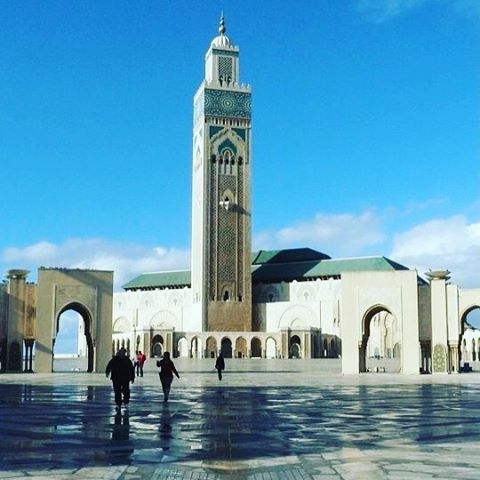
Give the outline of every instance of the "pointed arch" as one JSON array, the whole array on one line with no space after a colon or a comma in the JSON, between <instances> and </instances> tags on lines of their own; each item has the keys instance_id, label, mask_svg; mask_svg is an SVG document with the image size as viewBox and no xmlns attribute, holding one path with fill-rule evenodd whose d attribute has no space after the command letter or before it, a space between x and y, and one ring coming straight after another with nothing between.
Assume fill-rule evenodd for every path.
<instances>
[{"instance_id":1,"label":"pointed arch","mask_svg":"<svg viewBox=\"0 0 480 480\"><path fill-rule=\"evenodd\" d=\"M224 358L232 358L233 351L232 346L232 340L228 336L224 336L221 341L221 353L223 354Z\"/></svg>"},{"instance_id":2,"label":"pointed arch","mask_svg":"<svg viewBox=\"0 0 480 480\"><path fill-rule=\"evenodd\" d=\"M262 345L261 341L258 337L254 336L251 340L251 357L260 358L262 357Z\"/></svg>"},{"instance_id":3,"label":"pointed arch","mask_svg":"<svg viewBox=\"0 0 480 480\"><path fill-rule=\"evenodd\" d=\"M276 340L272 337L267 337L265 344L266 356L268 358L277 358L277 344Z\"/></svg>"},{"instance_id":4,"label":"pointed arch","mask_svg":"<svg viewBox=\"0 0 480 480\"><path fill-rule=\"evenodd\" d=\"M243 358L247 357L247 343L245 338L241 336L237 338L235 342L235 349L236 357L239 358Z\"/></svg>"}]
</instances>

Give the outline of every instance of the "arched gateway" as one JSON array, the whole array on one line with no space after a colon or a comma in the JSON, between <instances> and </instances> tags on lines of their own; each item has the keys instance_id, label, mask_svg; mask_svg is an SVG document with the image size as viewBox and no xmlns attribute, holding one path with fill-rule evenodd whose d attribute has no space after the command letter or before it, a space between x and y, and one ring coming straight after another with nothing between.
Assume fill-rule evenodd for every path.
<instances>
[{"instance_id":1,"label":"arched gateway","mask_svg":"<svg viewBox=\"0 0 480 480\"><path fill-rule=\"evenodd\" d=\"M365 372L367 342L370 335L370 323L373 317L383 311L387 312L395 318L398 345L396 354L400 357L400 372L407 374L418 373L420 368L418 299L417 288L417 275L415 271L404 270L389 272L347 272L342 274L342 286L343 290L342 303L343 320L342 351L342 373L347 374Z\"/></svg>"},{"instance_id":2,"label":"arched gateway","mask_svg":"<svg viewBox=\"0 0 480 480\"><path fill-rule=\"evenodd\" d=\"M58 330L58 323L60 315L67 310L73 310L80 314L84 322L87 347L88 371L103 371L108 361L111 357L112 341L112 319L113 272L109 271L51 268L40 268L38 272L37 313L35 348L35 372L47 373L52 371L53 359L53 348Z\"/></svg>"}]
</instances>

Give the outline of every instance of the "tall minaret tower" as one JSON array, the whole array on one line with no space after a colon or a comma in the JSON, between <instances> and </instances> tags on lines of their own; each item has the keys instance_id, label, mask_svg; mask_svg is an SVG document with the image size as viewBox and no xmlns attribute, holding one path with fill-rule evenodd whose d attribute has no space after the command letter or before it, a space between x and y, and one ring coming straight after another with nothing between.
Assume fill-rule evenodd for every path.
<instances>
[{"instance_id":1,"label":"tall minaret tower","mask_svg":"<svg viewBox=\"0 0 480 480\"><path fill-rule=\"evenodd\" d=\"M239 83L239 49L227 38L223 14L220 21L219 35L213 39L205 57L205 77L194 98L193 157L192 218L192 278L193 312L196 324L206 331L250 331L252 326L251 275L251 218L250 201L251 167L250 159L251 127L251 98L250 87Z\"/></svg>"}]
</instances>

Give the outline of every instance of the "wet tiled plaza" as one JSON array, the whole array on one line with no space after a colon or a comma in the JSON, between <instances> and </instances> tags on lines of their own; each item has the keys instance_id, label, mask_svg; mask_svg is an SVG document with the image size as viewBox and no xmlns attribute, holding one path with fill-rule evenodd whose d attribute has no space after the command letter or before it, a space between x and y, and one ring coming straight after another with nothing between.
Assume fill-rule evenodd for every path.
<instances>
[{"instance_id":1,"label":"wet tiled plaza","mask_svg":"<svg viewBox=\"0 0 480 480\"><path fill-rule=\"evenodd\" d=\"M0 478L155 479L323 479L480 479L480 375L476 373L444 376L406 376L383 374L367 374L359 376L341 376L338 361L307 361L229 360L223 382L219 382L210 361L177 360L181 379L174 382L170 404L164 405L155 368L149 365L143 378L137 378L132 388L132 403L128 414L115 415L111 385L103 374L72 373L0 375Z\"/></svg>"}]
</instances>

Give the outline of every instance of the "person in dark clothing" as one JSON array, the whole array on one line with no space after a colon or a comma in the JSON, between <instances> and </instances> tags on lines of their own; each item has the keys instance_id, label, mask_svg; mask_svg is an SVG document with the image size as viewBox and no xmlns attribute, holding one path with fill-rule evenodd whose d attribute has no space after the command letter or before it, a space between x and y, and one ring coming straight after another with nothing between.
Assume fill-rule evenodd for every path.
<instances>
[{"instance_id":1,"label":"person in dark clothing","mask_svg":"<svg viewBox=\"0 0 480 480\"><path fill-rule=\"evenodd\" d=\"M113 358L107 363L106 372L107 379L110 375L112 381L115 397L116 411L120 413L122 402L122 396L125 409L128 409L130 397L130 382L134 383L135 377L135 371L131 360L127 357L125 348L121 348Z\"/></svg>"},{"instance_id":2,"label":"person in dark clothing","mask_svg":"<svg viewBox=\"0 0 480 480\"><path fill-rule=\"evenodd\" d=\"M161 360L157 361L157 367L160 367L160 370L159 374L163 392L164 398L164 402L168 402L171 385L173 378L174 373L179 379L180 377L170 357L170 353L165 351Z\"/></svg>"},{"instance_id":3,"label":"person in dark clothing","mask_svg":"<svg viewBox=\"0 0 480 480\"><path fill-rule=\"evenodd\" d=\"M222 372L225 368L225 363L224 358L222 353L220 353L217 358L216 361L215 365L215 369L217 369L218 376L219 380L222 380Z\"/></svg>"}]
</instances>

